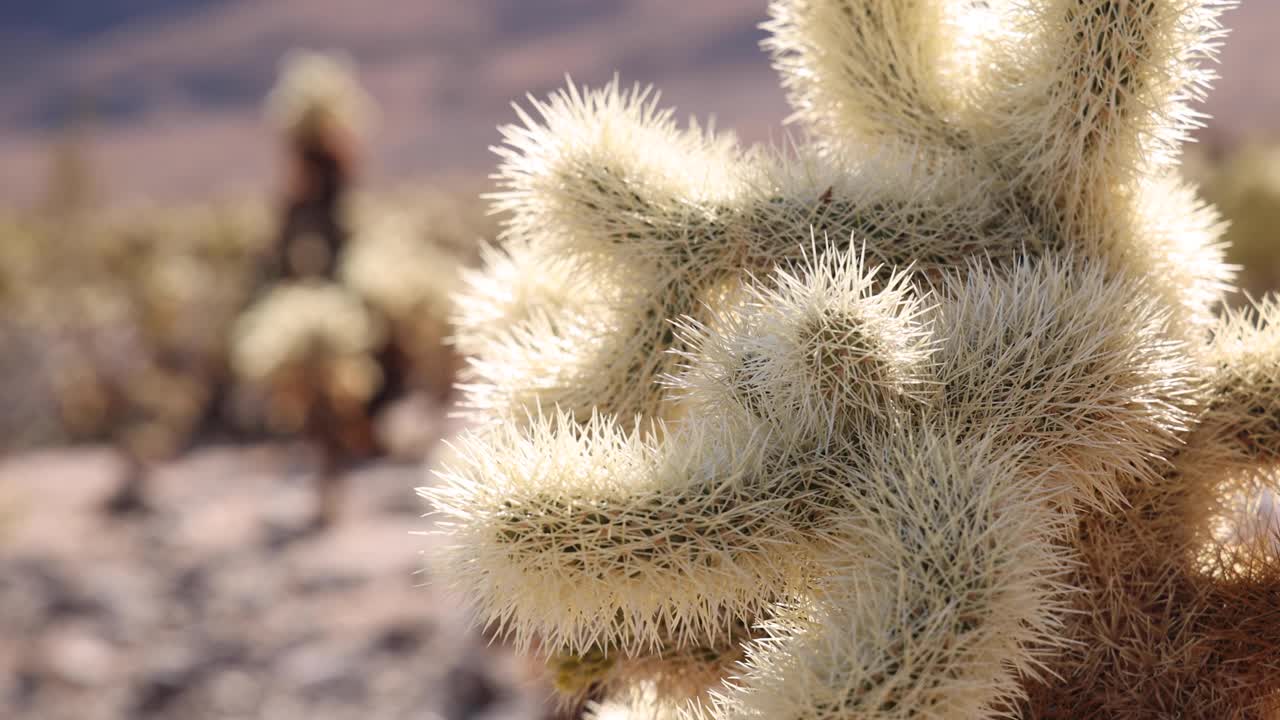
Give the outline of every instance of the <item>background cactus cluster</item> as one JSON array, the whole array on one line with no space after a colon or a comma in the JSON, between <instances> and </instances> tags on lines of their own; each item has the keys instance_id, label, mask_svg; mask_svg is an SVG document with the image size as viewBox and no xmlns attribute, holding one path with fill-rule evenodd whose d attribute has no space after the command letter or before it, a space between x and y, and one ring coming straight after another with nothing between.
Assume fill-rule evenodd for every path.
<instances>
[{"instance_id":1,"label":"background cactus cluster","mask_svg":"<svg viewBox=\"0 0 1280 720\"><path fill-rule=\"evenodd\" d=\"M1280 709L1280 567L1269 508L1280 451L1280 305L1273 299L1217 314L1231 287L1220 218L1177 173L1180 149L1208 83L1224 0L776 0L766 43L805 135L780 149L742 147L729 135L693 124L682 128L647 89L566 89L521 111L519 124L505 128L495 206L506 213L505 250L487 252L488 270L469 277L457 342L474 354L464 404L482 426L460 439L437 487L423 491L441 514L445 573L489 625L546 656L567 696L600 699L598 718L1258 718Z\"/></svg>"},{"instance_id":2,"label":"background cactus cluster","mask_svg":"<svg viewBox=\"0 0 1280 720\"><path fill-rule=\"evenodd\" d=\"M475 263L481 246L479 240L492 230L479 205L426 188L409 188L377 194L358 193L349 198L342 215L352 234L339 258L333 278L277 281L262 287L226 336L231 366L239 380L262 391L268 400L263 412L276 419L267 425L281 431L300 428L299 407L309 404L298 395L316 392L346 396L352 387L337 380L352 374L322 372L307 375L307 365L361 366L358 416L366 415L364 404L383 389L383 370L378 367L379 357L391 352L397 371L403 373L398 391L422 390L438 396L447 395L454 380L455 352L445 341L451 334L449 318L453 311L451 296L465 268ZM332 379L336 384L298 381L303 377Z\"/></svg>"},{"instance_id":3,"label":"background cactus cluster","mask_svg":"<svg viewBox=\"0 0 1280 720\"><path fill-rule=\"evenodd\" d=\"M123 416L159 383L160 373L173 374L193 396L214 399L225 383L256 383L251 377L235 378L231 361L235 324L254 294L257 268L270 241L273 219L264 202L248 200L200 205L88 209L69 224L37 212L7 212L0 220L0 334L4 339L0 362L5 364L3 396L16 410L6 416L5 448L64 441L105 440ZM442 393L452 382L453 353L447 347L450 290L458 284L461 271L478 258L479 240L494 233L479 203L423 185L354 194L346 214L354 231L347 293L371 306L369 311L404 334L415 386ZM218 422L251 431L258 423L229 411ZM181 367L159 367L161 356L185 358Z\"/></svg>"},{"instance_id":4,"label":"background cactus cluster","mask_svg":"<svg viewBox=\"0 0 1280 720\"><path fill-rule=\"evenodd\" d=\"M62 440L97 440L114 433L127 444L141 443L144 455L164 455L186 440L227 375L226 345L229 328L250 290L253 260L260 253L269 222L265 206L246 202L219 205L119 210L62 207L57 213L10 214L1 222L0 301L4 314L5 354L26 346L31 349L25 360L16 360L5 397L15 410L5 415L14 425L5 437L11 447Z\"/></svg>"},{"instance_id":5,"label":"background cactus cluster","mask_svg":"<svg viewBox=\"0 0 1280 720\"><path fill-rule=\"evenodd\" d=\"M332 55L301 53L286 58L268 104L290 153L291 178L282 201L281 221L269 260L262 268L260 295L237 324L232 353L237 376L265 390L268 417L275 428L305 433L323 449L329 476L335 474L345 458L360 457L376 449L371 417L389 402L414 387L446 396L453 380L452 357L444 347L452 291L467 248L470 227L449 226L448 217L427 195L409 198L402 207L353 195L359 164L359 137L372 110L349 62Z\"/></svg>"},{"instance_id":6,"label":"background cactus cluster","mask_svg":"<svg viewBox=\"0 0 1280 720\"><path fill-rule=\"evenodd\" d=\"M1280 226L1280 143L1254 140L1217 157L1202 152L1188 157L1187 174L1200 185L1203 196L1214 204L1229 223L1224 239L1229 243L1228 260L1241 267L1237 283L1244 290L1256 296L1272 288L1280 287L1280 256L1275 247Z\"/></svg>"},{"instance_id":7,"label":"background cactus cluster","mask_svg":"<svg viewBox=\"0 0 1280 720\"><path fill-rule=\"evenodd\" d=\"M185 445L202 425L240 432L261 431L264 420L232 397L267 389L260 376L236 373L233 361L237 319L265 289L259 287L258 269L271 240L273 220L267 204L252 200L185 206L142 206L125 209L87 208L74 213L6 212L0 219L0 364L6 368L0 393L13 411L4 415L3 447L11 449L57 442L117 440L124 427L158 459ZM450 290L458 284L461 271L478 257L479 240L494 233L480 203L426 186L407 186L400 189L354 193L343 212L355 235L347 260L349 280L335 287L366 307L369 315L403 337L404 361L413 386L441 394L452 384L454 355L447 345Z\"/></svg>"}]
</instances>

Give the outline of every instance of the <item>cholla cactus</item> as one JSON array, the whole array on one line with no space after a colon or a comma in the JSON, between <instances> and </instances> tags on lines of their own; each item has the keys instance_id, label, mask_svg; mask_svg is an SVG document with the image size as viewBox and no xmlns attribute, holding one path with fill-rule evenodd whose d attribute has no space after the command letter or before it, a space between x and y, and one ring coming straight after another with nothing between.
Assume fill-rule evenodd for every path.
<instances>
[{"instance_id":1,"label":"cholla cactus","mask_svg":"<svg viewBox=\"0 0 1280 720\"><path fill-rule=\"evenodd\" d=\"M300 430L312 403L321 401L363 412L363 406L379 388L381 377L373 356L383 340L385 330L377 317L370 313L359 297L339 285L316 282L277 285L237 321L232 349L232 367L241 378L268 388L279 395L282 403L277 409L279 424L290 430ZM308 397L295 397L299 392Z\"/></svg>"},{"instance_id":2,"label":"cholla cactus","mask_svg":"<svg viewBox=\"0 0 1280 720\"><path fill-rule=\"evenodd\" d=\"M249 380L262 381L292 362L298 362L317 349L337 357L352 357L372 353L381 341L383 330L358 297L340 285L315 282L277 285L236 323L233 365L239 375Z\"/></svg>"},{"instance_id":3,"label":"cholla cactus","mask_svg":"<svg viewBox=\"0 0 1280 720\"><path fill-rule=\"evenodd\" d=\"M491 326L459 331L477 352L469 404L489 424L462 438L439 486L425 491L443 517L445 572L487 621L522 645L549 653L562 690L612 697L601 716L726 718L1257 718L1280 702L1280 562L1273 544L1221 532L1234 500L1271 482L1264 466L1280 457L1280 307L1273 301L1217 322L1213 309L1229 287L1217 215L1173 174L1219 31L1223 0L776 0L767 44L810 139L786 151L746 150L706 129L680 129L647 91L565 89L505 132L497 207L508 212L509 257L496 264L494 281L471 283L470 314Z\"/></svg>"},{"instance_id":4,"label":"cholla cactus","mask_svg":"<svg viewBox=\"0 0 1280 720\"><path fill-rule=\"evenodd\" d=\"M266 391L268 423L276 430L303 433L320 451L321 467L313 479L317 492L316 512L308 529L320 529L334 524L340 513L344 465L354 457L366 455L375 448L367 407L385 379L376 357L384 340L385 328L359 297L338 284L314 281L279 284L237 321L231 362L237 374Z\"/></svg>"},{"instance_id":5,"label":"cholla cactus","mask_svg":"<svg viewBox=\"0 0 1280 720\"><path fill-rule=\"evenodd\" d=\"M267 113L270 120L283 131L292 136L309 135L335 125L353 133L363 130L372 120L374 104L358 81L353 62L343 54L296 51L289 54L280 62L279 79L267 98Z\"/></svg>"},{"instance_id":6,"label":"cholla cactus","mask_svg":"<svg viewBox=\"0 0 1280 720\"><path fill-rule=\"evenodd\" d=\"M345 249L338 271L341 282L369 301L385 314L393 318L407 317L413 312L436 318L445 318L451 314L451 298L459 279L459 264L456 257L414 235L412 227L404 217L389 216L361 229Z\"/></svg>"},{"instance_id":7,"label":"cholla cactus","mask_svg":"<svg viewBox=\"0 0 1280 720\"><path fill-rule=\"evenodd\" d=\"M448 321L452 313L452 295L459 285L461 266L459 258L417 233L408 215L389 214L360 228L350 244L345 247L338 274L343 283L364 298L388 320L391 338L389 352L382 358L390 389L397 390L400 384L430 388L442 398L450 392L455 378L456 361L444 339L450 335Z\"/></svg>"}]
</instances>

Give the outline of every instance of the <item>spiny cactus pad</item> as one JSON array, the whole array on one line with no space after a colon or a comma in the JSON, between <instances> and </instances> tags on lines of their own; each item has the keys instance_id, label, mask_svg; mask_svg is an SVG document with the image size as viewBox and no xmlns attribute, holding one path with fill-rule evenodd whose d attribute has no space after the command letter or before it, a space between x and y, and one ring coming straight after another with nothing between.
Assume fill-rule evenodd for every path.
<instances>
[{"instance_id":1,"label":"spiny cactus pad","mask_svg":"<svg viewBox=\"0 0 1280 720\"><path fill-rule=\"evenodd\" d=\"M549 657L561 690L605 699L600 717L805 718L1257 718L1280 702L1280 550L1249 512L1273 483L1280 452L1280 306L1272 300L1217 320L1214 309L1230 286L1217 214L1176 177L1178 154L1207 83L1223 0L776 0L766 40L805 135L783 149L741 148L731 136L677 124L646 89L565 90L533 105L505 134L496 207L508 214L505 256L471 286L460 343L476 354L466 403L481 426L463 437L429 497L442 515L444 571L486 622Z\"/></svg>"}]
</instances>

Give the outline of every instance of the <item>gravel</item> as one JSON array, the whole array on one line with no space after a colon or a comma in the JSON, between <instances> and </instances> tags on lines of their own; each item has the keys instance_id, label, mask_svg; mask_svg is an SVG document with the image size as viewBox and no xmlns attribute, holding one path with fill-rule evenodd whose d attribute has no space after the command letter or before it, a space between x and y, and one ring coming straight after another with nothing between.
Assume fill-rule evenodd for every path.
<instances>
[{"instance_id":1,"label":"gravel","mask_svg":"<svg viewBox=\"0 0 1280 720\"><path fill-rule=\"evenodd\" d=\"M322 534L301 534L312 504L306 452L286 444L202 448L153 472L152 513L136 518L108 518L98 508L111 491L120 465L109 447L42 450L0 460L0 638L0 716L13 720L250 720L465 720L539 720L552 717L537 667L480 637L456 602L446 598L421 569L430 541L412 533L429 527L412 490L427 478L419 463L375 463L351 472L344 516L339 526Z\"/></svg>"}]
</instances>

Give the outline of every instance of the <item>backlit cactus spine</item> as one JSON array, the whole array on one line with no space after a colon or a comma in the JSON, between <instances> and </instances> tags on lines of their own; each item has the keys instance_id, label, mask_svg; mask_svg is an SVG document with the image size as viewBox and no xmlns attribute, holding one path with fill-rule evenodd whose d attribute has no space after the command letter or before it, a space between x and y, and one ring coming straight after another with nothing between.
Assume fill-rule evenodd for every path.
<instances>
[{"instance_id":1,"label":"backlit cactus spine","mask_svg":"<svg viewBox=\"0 0 1280 720\"><path fill-rule=\"evenodd\" d=\"M1218 322L1212 311L1229 286L1217 216L1173 175L1219 30L1220 0L779 0L772 5L768 46L809 139L785 150L741 149L731 137L677 125L646 90L563 90L506 129L496 206L508 213L507 252L459 306L486 325L460 328L460 343L477 353L467 402L485 426L465 437L430 498L443 516L445 571L483 617L522 645L550 652L563 691L608 695L602 716L792 719L915 718L1258 717L1280 691L1280 575L1275 545L1221 532L1228 497L1245 496L1270 483L1265 465L1280 458L1280 319L1273 302Z\"/></svg>"}]
</instances>

